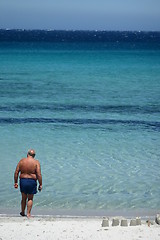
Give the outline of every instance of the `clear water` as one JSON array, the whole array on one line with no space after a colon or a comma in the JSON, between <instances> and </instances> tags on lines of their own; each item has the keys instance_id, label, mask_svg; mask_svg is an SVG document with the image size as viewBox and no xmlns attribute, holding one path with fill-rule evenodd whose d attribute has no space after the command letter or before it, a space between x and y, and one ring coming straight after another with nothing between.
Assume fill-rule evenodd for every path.
<instances>
[{"instance_id":1,"label":"clear water","mask_svg":"<svg viewBox=\"0 0 160 240\"><path fill-rule=\"evenodd\" d=\"M59 43L25 43L1 43L0 48L0 178L1 185L0 196L0 209L7 209L11 211L20 207L20 192L13 188L13 176L16 165L21 158L25 157L29 148L34 148L37 153L36 157L40 160L43 177L43 191L35 196L34 207L45 211L60 210L79 211L84 210L111 211L122 210L126 211L139 209L156 211L159 207L160 183L159 185L160 148L160 49L149 48L130 48L126 46L115 48L111 42L109 48L107 43Z\"/></svg>"}]
</instances>

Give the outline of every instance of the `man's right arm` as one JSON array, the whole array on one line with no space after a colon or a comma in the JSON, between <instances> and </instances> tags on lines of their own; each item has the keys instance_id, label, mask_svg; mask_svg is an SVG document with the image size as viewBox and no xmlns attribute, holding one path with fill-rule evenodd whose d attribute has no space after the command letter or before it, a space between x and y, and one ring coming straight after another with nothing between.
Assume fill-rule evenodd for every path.
<instances>
[{"instance_id":1,"label":"man's right arm","mask_svg":"<svg viewBox=\"0 0 160 240\"><path fill-rule=\"evenodd\" d=\"M41 169L39 161L37 159L37 162L36 173L39 184L40 191L41 189L42 191L42 180Z\"/></svg>"}]
</instances>

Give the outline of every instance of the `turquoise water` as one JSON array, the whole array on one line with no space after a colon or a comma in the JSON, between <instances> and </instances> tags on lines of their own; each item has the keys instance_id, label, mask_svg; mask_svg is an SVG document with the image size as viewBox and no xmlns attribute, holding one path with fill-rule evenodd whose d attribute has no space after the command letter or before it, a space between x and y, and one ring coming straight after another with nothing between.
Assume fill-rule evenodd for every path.
<instances>
[{"instance_id":1,"label":"turquoise water","mask_svg":"<svg viewBox=\"0 0 160 240\"><path fill-rule=\"evenodd\" d=\"M1 211L5 209L12 211L20 207L20 192L13 188L13 176L16 165L21 158L25 157L29 148L34 148L37 153L36 157L41 163L43 178L43 191L35 196L34 208L45 211L64 210L70 211L93 210L99 211L134 210L151 210L155 211L159 209L159 203L160 187L159 183L160 147L160 50L143 48L135 49L124 47L112 48L100 43L11 43L5 44L1 42L0 51L0 149L1 154L0 163L0 180L1 184L0 205Z\"/></svg>"}]
</instances>

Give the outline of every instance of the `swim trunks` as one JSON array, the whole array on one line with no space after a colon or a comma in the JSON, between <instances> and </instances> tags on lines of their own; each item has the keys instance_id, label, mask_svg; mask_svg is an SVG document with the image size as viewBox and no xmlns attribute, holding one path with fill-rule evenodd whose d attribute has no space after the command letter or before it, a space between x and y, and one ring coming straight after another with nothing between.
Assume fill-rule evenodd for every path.
<instances>
[{"instance_id":1,"label":"swim trunks","mask_svg":"<svg viewBox=\"0 0 160 240\"><path fill-rule=\"evenodd\" d=\"M33 179L27 178L21 178L20 181L20 189L21 193L30 194L36 194L37 192L37 181Z\"/></svg>"}]
</instances>

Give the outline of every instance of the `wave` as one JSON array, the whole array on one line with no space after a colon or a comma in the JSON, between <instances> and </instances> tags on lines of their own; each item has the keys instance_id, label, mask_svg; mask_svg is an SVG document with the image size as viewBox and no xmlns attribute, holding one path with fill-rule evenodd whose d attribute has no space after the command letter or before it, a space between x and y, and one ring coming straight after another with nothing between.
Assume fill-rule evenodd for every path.
<instances>
[{"instance_id":1,"label":"wave","mask_svg":"<svg viewBox=\"0 0 160 240\"><path fill-rule=\"evenodd\" d=\"M136 126L142 126L146 128L151 128L151 129L156 131L160 131L160 122L150 121L132 120L125 120L107 119L98 119L72 118L66 118L68 119L62 118L0 118L0 124L16 124L35 123L42 123L46 124L50 123L57 124L64 124L83 125L115 125L120 124L120 125Z\"/></svg>"},{"instance_id":2,"label":"wave","mask_svg":"<svg viewBox=\"0 0 160 240\"><path fill-rule=\"evenodd\" d=\"M105 113L109 112L114 113L138 113L143 114L156 113L160 113L160 107L159 105L151 106L147 106L131 105L133 106L127 105L89 105L83 104L85 105L79 104L72 104L66 105L68 104L48 105L50 104L46 105L42 104L43 105L37 104L32 105L28 104L20 104L22 105L8 106L0 106L0 111L3 112L13 112L38 111L44 111L46 110L58 112L61 111L79 111Z\"/></svg>"}]
</instances>

